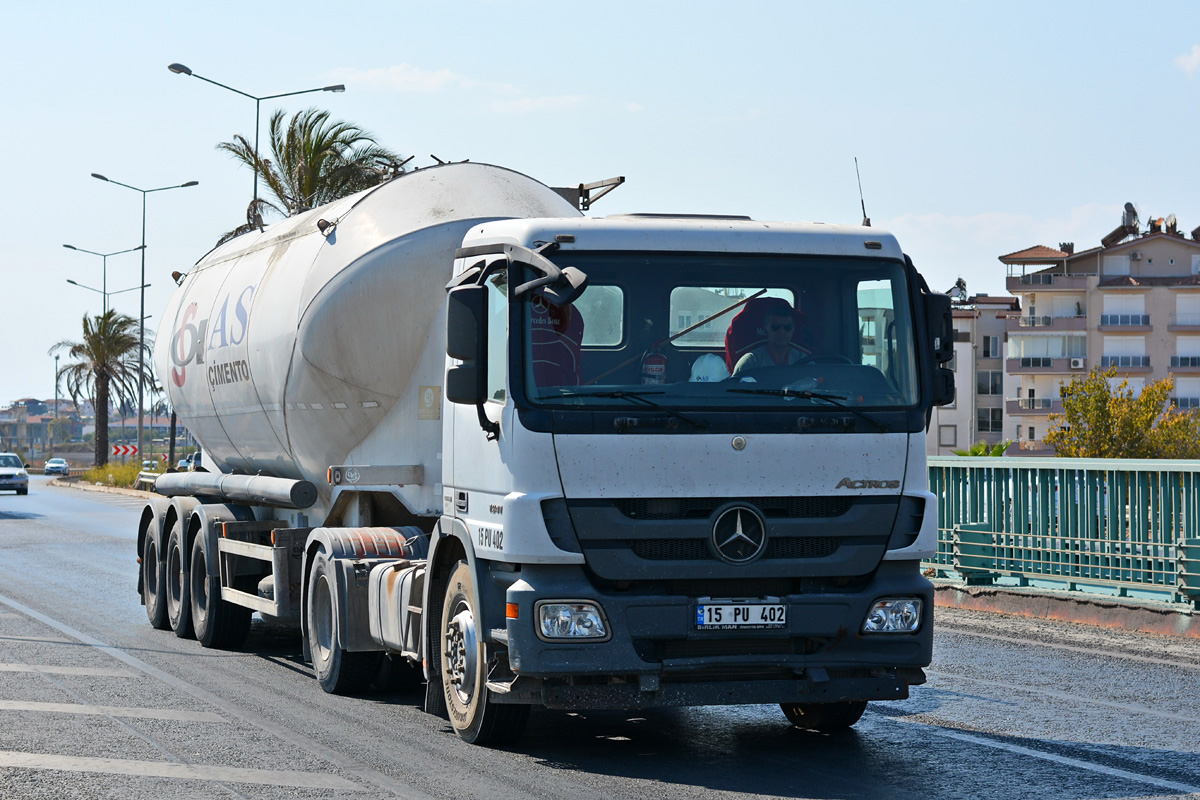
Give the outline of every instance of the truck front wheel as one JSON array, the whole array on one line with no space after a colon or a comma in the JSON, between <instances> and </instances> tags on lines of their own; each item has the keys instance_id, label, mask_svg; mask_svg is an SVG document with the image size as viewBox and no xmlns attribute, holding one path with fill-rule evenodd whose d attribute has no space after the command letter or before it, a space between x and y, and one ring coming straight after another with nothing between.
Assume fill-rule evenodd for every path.
<instances>
[{"instance_id":1,"label":"truck front wheel","mask_svg":"<svg viewBox=\"0 0 1200 800\"><path fill-rule=\"evenodd\" d=\"M809 704L783 703L781 707L786 717L795 727L805 729L829 733L847 729L854 725L862 716L867 706L867 701L846 701L826 704Z\"/></svg>"},{"instance_id":2,"label":"truck front wheel","mask_svg":"<svg viewBox=\"0 0 1200 800\"><path fill-rule=\"evenodd\" d=\"M175 519L168 537L165 564L166 614L170 628L181 638L194 638L194 633L191 620L186 551L184 543L186 519Z\"/></svg>"},{"instance_id":3,"label":"truck front wheel","mask_svg":"<svg viewBox=\"0 0 1200 800\"><path fill-rule=\"evenodd\" d=\"M321 687L326 693L351 694L366 691L379 668L381 653L376 651L348 652L339 646L337 603L334 567L324 550L316 553L308 579L306 613L306 630L315 673Z\"/></svg>"},{"instance_id":4,"label":"truck front wheel","mask_svg":"<svg viewBox=\"0 0 1200 800\"><path fill-rule=\"evenodd\" d=\"M462 739L470 743L488 745L511 743L518 739L524 730L530 710L529 705L495 704L486 685L486 645L478 633L478 606L468 564L461 560L451 574L443 603L440 642L443 688L449 718L454 729Z\"/></svg>"},{"instance_id":5,"label":"truck front wheel","mask_svg":"<svg viewBox=\"0 0 1200 800\"><path fill-rule=\"evenodd\" d=\"M235 605L222 599L219 575L210 573L208 569L208 552L213 543L205 532L201 531L195 536L191 550L189 567L190 575L190 610L196 637L202 646L209 648L237 648L244 643L249 633L252 613L250 609Z\"/></svg>"}]
</instances>

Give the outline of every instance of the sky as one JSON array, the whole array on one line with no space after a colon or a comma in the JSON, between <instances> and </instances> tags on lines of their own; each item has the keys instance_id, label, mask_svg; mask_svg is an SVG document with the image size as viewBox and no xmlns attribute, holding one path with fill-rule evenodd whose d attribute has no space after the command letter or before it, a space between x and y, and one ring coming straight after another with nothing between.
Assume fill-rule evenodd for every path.
<instances>
[{"instance_id":1,"label":"sky","mask_svg":"<svg viewBox=\"0 0 1200 800\"><path fill-rule=\"evenodd\" d=\"M93 172L145 190L199 181L196 187L149 193L146 199L145 308L151 332L174 287L169 273L186 270L244 218L254 175L214 147L238 134L253 138L255 101L166 68L175 61L212 80L258 97L343 83L348 90L263 101L261 117L317 106L370 131L380 143L426 167L437 159L497 163L558 187L623 175L628 182L594 205L591 213L666 212L746 214L761 220L861 222L856 157L871 224L892 231L935 290L946 291L962 276L971 293L1003 294L1006 269L997 256L1037 244L1091 247L1119 224L1123 203L1133 202L1143 220L1174 213L1185 232L1200 225L1196 156L1200 118L1200 7L1193 3L1039 2L974 3L812 2L560 2L461 0L453 2L227 3L54 2L18 4L6 10L0 46L5 82L0 143L6 156L0 253L0 407L24 397L54 398L54 344L80 338L82 317L102 311L103 295L66 282L102 288L104 259L62 247L112 253L141 245L143 194L89 177ZM141 252L107 258L107 286L115 309L138 316Z\"/></svg>"}]
</instances>

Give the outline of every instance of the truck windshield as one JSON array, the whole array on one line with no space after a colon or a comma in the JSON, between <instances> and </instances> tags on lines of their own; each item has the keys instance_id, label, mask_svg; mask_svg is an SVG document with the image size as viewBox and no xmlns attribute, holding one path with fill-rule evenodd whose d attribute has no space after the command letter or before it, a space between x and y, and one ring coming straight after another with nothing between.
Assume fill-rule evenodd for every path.
<instances>
[{"instance_id":1,"label":"truck windshield","mask_svg":"<svg viewBox=\"0 0 1200 800\"><path fill-rule=\"evenodd\" d=\"M557 306L535 293L522 297L523 335L513 343L519 348L524 394L533 405L552 408L608 408L635 405L686 410L735 410L846 406L856 410L912 408L919 400L912 317L903 265L896 261L784 255L558 252L553 258L560 267L576 266L588 275L588 289L570 305Z\"/></svg>"}]
</instances>

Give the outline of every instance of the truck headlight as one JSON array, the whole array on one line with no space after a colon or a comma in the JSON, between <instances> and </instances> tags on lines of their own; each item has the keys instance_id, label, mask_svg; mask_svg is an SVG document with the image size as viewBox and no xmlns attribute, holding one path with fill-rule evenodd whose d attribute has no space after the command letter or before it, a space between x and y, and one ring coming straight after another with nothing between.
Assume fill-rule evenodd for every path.
<instances>
[{"instance_id":1,"label":"truck headlight","mask_svg":"<svg viewBox=\"0 0 1200 800\"><path fill-rule=\"evenodd\" d=\"M897 599L893 598L876 601L866 615L862 628L863 633L909 633L918 631L921 622L922 600L917 598L905 599Z\"/></svg>"},{"instance_id":2,"label":"truck headlight","mask_svg":"<svg viewBox=\"0 0 1200 800\"><path fill-rule=\"evenodd\" d=\"M603 613L596 604L588 602L566 601L541 602L536 609L539 637L546 640L583 639L608 639L609 634Z\"/></svg>"}]
</instances>

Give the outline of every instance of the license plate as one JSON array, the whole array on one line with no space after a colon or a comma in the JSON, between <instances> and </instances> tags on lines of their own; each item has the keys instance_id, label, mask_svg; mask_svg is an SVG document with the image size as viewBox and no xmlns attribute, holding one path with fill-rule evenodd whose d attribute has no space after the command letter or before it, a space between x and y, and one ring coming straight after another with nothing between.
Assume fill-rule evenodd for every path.
<instances>
[{"instance_id":1,"label":"license plate","mask_svg":"<svg viewBox=\"0 0 1200 800\"><path fill-rule=\"evenodd\" d=\"M707 602L698 604L696 608L696 629L701 630L736 630L777 629L786 627L786 606L778 603L731 602L717 603Z\"/></svg>"}]
</instances>

